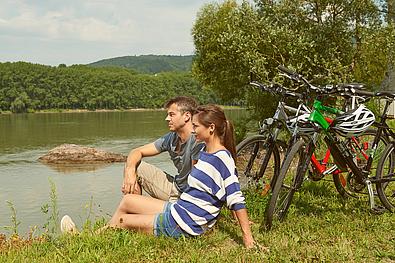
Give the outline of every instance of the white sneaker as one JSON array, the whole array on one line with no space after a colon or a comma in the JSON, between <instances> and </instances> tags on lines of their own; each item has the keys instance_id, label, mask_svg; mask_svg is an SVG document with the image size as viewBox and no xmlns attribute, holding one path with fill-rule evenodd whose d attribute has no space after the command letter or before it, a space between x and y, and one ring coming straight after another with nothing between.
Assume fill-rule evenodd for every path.
<instances>
[{"instance_id":1,"label":"white sneaker","mask_svg":"<svg viewBox=\"0 0 395 263\"><path fill-rule=\"evenodd\" d=\"M66 215L61 219L60 226L62 234L63 233L78 233L78 231L75 224L72 220L70 216Z\"/></svg>"}]
</instances>

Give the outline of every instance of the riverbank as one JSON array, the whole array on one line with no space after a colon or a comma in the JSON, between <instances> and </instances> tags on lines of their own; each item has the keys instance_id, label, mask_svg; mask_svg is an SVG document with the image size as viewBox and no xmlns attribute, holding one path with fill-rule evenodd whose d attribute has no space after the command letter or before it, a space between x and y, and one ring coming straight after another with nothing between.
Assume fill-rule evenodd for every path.
<instances>
[{"instance_id":1,"label":"riverbank","mask_svg":"<svg viewBox=\"0 0 395 263\"><path fill-rule=\"evenodd\" d=\"M99 109L95 110L81 109L52 109L44 110L30 111L26 113L39 113L37 114L44 113L81 113L102 112L129 112L150 111L164 111L164 109L144 108L138 108L134 109ZM2 111L1 114L21 114L19 113L13 113L10 111Z\"/></svg>"},{"instance_id":2,"label":"riverbank","mask_svg":"<svg viewBox=\"0 0 395 263\"><path fill-rule=\"evenodd\" d=\"M163 237L159 238L125 231L107 231L99 235L94 234L94 230L98 228L104 224L104 220L98 220L96 224L89 220L85 222L85 230L79 235L69 235L57 236L53 239L37 240L29 244L14 246L3 243L0 250L0 262L7 262L194 262L393 262L395 258L395 242L393 235L395 230L394 215L388 212L381 215L371 215L366 200L350 199L346 200L339 197L331 182L306 182L300 193L296 194L288 215L282 223L275 225L271 231L260 232L261 221L264 215L264 210L267 200L257 193L250 193L246 195L247 204L250 218L254 223L252 229L255 240L269 249L258 249L247 250L243 248L240 230L237 223L232 217L228 209L223 209L220 220L212 230L202 236L194 238L182 238L178 240Z\"/></svg>"},{"instance_id":3,"label":"riverbank","mask_svg":"<svg viewBox=\"0 0 395 263\"><path fill-rule=\"evenodd\" d=\"M133 112L154 111L165 111L165 109L163 108L132 108L128 109L98 109L94 110L82 109L49 109L43 110L29 111L25 113L81 113L102 112ZM224 109L228 110L237 109L246 109L245 107L237 106L219 105ZM10 111L0 111L0 114L22 114L20 113L14 113Z\"/></svg>"}]
</instances>

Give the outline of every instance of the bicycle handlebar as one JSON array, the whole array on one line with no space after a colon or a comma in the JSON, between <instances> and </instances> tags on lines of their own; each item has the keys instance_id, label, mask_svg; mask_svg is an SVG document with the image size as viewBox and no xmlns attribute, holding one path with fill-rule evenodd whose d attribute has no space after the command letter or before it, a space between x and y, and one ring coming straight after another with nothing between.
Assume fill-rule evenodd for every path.
<instances>
[{"instance_id":1,"label":"bicycle handlebar","mask_svg":"<svg viewBox=\"0 0 395 263\"><path fill-rule=\"evenodd\" d=\"M335 86L328 86L322 87L314 86L301 75L287 68L282 65L278 65L278 69L287 75L291 79L295 81L300 82L301 81L305 83L309 90L313 90L316 92L323 94L340 94L344 96L354 96L369 97L366 99L376 96L375 93L359 89L364 86L361 84L342 84Z\"/></svg>"},{"instance_id":2,"label":"bicycle handlebar","mask_svg":"<svg viewBox=\"0 0 395 263\"><path fill-rule=\"evenodd\" d=\"M345 84L322 86L324 87L315 86L310 83L301 75L281 65L277 68L286 74L286 76L293 80L298 82L302 81L307 87L307 93L310 93L312 91L319 93L323 95L333 95L338 94L344 97L349 97L358 96L365 101L377 95L372 92L359 89L364 86L361 84ZM290 91L284 87L278 84L264 85L256 81L252 81L250 84L260 88L262 90L270 93L273 95L280 95L292 97L295 97L299 99L305 99L308 94L302 94Z\"/></svg>"},{"instance_id":3,"label":"bicycle handlebar","mask_svg":"<svg viewBox=\"0 0 395 263\"><path fill-rule=\"evenodd\" d=\"M319 87L315 86L312 84L306 79L301 75L279 64L278 69L281 71L289 78L297 82L303 82L308 88L308 90L311 90L322 93L326 93Z\"/></svg>"},{"instance_id":4,"label":"bicycle handlebar","mask_svg":"<svg viewBox=\"0 0 395 263\"><path fill-rule=\"evenodd\" d=\"M350 87L346 84L346 85L341 84L336 87L336 88L341 95L344 96L352 97L353 96L357 96L362 98L366 101L373 97L374 97L377 95L373 92L367 91L365 90L357 89Z\"/></svg>"},{"instance_id":5,"label":"bicycle handlebar","mask_svg":"<svg viewBox=\"0 0 395 263\"><path fill-rule=\"evenodd\" d=\"M375 93L367 91L361 90L353 90L352 92L357 95L369 97L374 97L375 95Z\"/></svg>"},{"instance_id":6,"label":"bicycle handlebar","mask_svg":"<svg viewBox=\"0 0 395 263\"><path fill-rule=\"evenodd\" d=\"M279 94L292 97L301 98L299 99L303 98L303 95L295 92L291 92L289 91L285 88L277 84L273 84L269 86L265 85L262 84L256 81L253 81L249 83L252 85L258 87L262 90L270 93L274 95L278 95Z\"/></svg>"}]
</instances>

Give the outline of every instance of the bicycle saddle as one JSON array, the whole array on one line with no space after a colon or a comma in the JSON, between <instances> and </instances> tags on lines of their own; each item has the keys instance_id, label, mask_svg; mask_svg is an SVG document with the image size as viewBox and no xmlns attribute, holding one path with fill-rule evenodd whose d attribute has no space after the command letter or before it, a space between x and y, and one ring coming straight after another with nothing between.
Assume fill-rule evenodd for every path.
<instances>
[{"instance_id":1,"label":"bicycle saddle","mask_svg":"<svg viewBox=\"0 0 395 263\"><path fill-rule=\"evenodd\" d=\"M337 86L343 88L357 89L360 90L365 88L364 85L365 84L357 83L346 83L342 84L338 84Z\"/></svg>"},{"instance_id":2,"label":"bicycle saddle","mask_svg":"<svg viewBox=\"0 0 395 263\"><path fill-rule=\"evenodd\" d=\"M395 99L395 92L391 91L380 91L378 92L374 95L382 97L386 97L390 98Z\"/></svg>"}]
</instances>

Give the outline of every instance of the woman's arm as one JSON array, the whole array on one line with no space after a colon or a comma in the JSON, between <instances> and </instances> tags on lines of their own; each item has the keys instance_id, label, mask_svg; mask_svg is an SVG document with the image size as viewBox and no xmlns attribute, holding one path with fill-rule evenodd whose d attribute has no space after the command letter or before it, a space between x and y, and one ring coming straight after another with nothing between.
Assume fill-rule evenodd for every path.
<instances>
[{"instance_id":1,"label":"woman's arm","mask_svg":"<svg viewBox=\"0 0 395 263\"><path fill-rule=\"evenodd\" d=\"M243 238L243 242L246 248L253 248L255 243L254 239L253 239L250 227L250 223L248 217L247 210L244 208L236 211L235 212L237 218L239 222L242 232Z\"/></svg>"}]
</instances>

